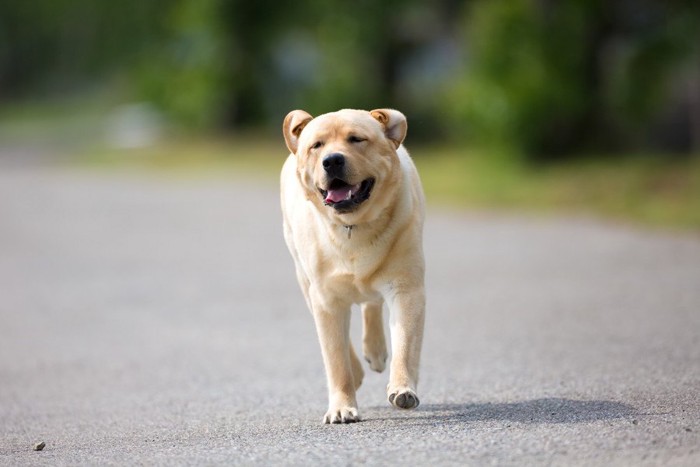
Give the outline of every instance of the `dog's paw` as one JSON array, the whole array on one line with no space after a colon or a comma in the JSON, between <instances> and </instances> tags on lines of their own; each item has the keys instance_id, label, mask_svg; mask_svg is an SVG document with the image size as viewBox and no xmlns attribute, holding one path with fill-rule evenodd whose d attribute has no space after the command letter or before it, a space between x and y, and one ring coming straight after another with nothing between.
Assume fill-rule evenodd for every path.
<instances>
[{"instance_id":1,"label":"dog's paw","mask_svg":"<svg viewBox=\"0 0 700 467\"><path fill-rule=\"evenodd\" d=\"M353 407L342 407L338 408L332 408L328 410L324 416L323 421L324 424L329 424L354 423L360 421L360 419L357 408Z\"/></svg>"},{"instance_id":2,"label":"dog's paw","mask_svg":"<svg viewBox=\"0 0 700 467\"><path fill-rule=\"evenodd\" d=\"M388 356L386 350L377 352L368 351L365 347L364 352L365 360L369 363L370 369L379 373L383 372L386 367L386 363Z\"/></svg>"},{"instance_id":3,"label":"dog's paw","mask_svg":"<svg viewBox=\"0 0 700 467\"><path fill-rule=\"evenodd\" d=\"M398 408L405 409L413 409L419 406L420 402L418 396L413 390L409 389L403 389L401 390L394 391L389 394L388 399L391 404Z\"/></svg>"}]
</instances>

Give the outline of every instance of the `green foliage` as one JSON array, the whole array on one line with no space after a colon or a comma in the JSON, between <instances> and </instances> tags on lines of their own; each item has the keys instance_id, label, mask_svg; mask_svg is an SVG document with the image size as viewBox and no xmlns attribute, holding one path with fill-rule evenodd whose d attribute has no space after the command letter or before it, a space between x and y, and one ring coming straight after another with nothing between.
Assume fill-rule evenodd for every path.
<instances>
[{"instance_id":1,"label":"green foliage","mask_svg":"<svg viewBox=\"0 0 700 467\"><path fill-rule=\"evenodd\" d=\"M152 102L182 127L236 129L253 126L278 126L285 113L296 107L316 114L344 107L364 108L397 107L409 116L411 137L444 138L508 147L535 160L594 150L689 149L700 144L700 92L695 90L700 79L700 2L688 0L618 2L603 0L357 0L299 0L291 3L272 0L125 0L101 3L89 0L5 0L0 3L0 102L30 96L76 92L118 77L131 98Z\"/></svg>"},{"instance_id":2,"label":"green foliage","mask_svg":"<svg viewBox=\"0 0 700 467\"><path fill-rule=\"evenodd\" d=\"M660 227L685 229L700 232L700 160L696 159L681 161L670 159L659 153L653 156L637 154L612 160L608 157L585 157L564 163L553 162L545 166L511 163L490 152L485 152L438 146L429 148L415 148L413 152L423 183L429 201L444 204L482 208L574 215L587 215ZM430 158L415 157L420 153L430 154Z\"/></svg>"},{"instance_id":3,"label":"green foliage","mask_svg":"<svg viewBox=\"0 0 700 467\"><path fill-rule=\"evenodd\" d=\"M164 34L161 40L145 51L135 72L137 90L142 97L157 104L175 120L184 125L199 128L210 127L218 122L225 106L226 85L226 66L223 58L225 49L221 31L217 26L219 15L218 7L220 3L218 0L181 0L165 11Z\"/></svg>"},{"instance_id":4,"label":"green foliage","mask_svg":"<svg viewBox=\"0 0 700 467\"><path fill-rule=\"evenodd\" d=\"M156 39L162 32L156 20L169 0L121 0L117 2L97 2L90 0L3 0L0 4L0 100L15 99L19 97L60 94L66 92L73 92L97 81L107 79L116 71L134 64L144 47Z\"/></svg>"},{"instance_id":5,"label":"green foliage","mask_svg":"<svg viewBox=\"0 0 700 467\"><path fill-rule=\"evenodd\" d=\"M469 63L462 76L458 76L447 95L447 107L462 133L472 140L490 144L506 144L538 158L594 148L613 149L623 146L634 147L648 142L643 135L668 107L681 65L691 63L699 51L696 43L700 15L697 7L680 1L666 6L642 1L636 16L627 17L629 11L604 0L563 0L556 2L536 2L529 0L474 2L468 13L465 27Z\"/></svg>"},{"instance_id":6,"label":"green foliage","mask_svg":"<svg viewBox=\"0 0 700 467\"><path fill-rule=\"evenodd\" d=\"M546 141L561 131L566 132L587 103L587 96L583 93L582 72L583 49L585 30L583 22L588 11L570 2L549 16L532 8L532 3L526 0L483 2L475 4L469 23L469 40L472 59L466 79L458 84L459 99L453 100L458 117L467 122L470 137L489 141L511 141L529 151L540 149Z\"/></svg>"}]
</instances>

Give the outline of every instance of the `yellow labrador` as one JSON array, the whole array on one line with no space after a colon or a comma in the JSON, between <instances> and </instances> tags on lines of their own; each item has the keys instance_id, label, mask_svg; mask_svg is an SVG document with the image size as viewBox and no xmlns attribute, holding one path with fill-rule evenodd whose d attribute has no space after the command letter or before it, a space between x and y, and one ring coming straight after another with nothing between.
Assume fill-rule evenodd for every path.
<instances>
[{"instance_id":1,"label":"yellow labrador","mask_svg":"<svg viewBox=\"0 0 700 467\"><path fill-rule=\"evenodd\" d=\"M329 392L329 407L323 419L324 423L351 423L359 420L356 392L365 374L350 341L349 332L351 304L360 304L363 316L363 353L371 369L381 373L385 369L387 354L382 318L382 308L385 301L390 311L392 355L387 393L390 404L408 410L419 405L416 391L424 322L425 305L422 236L424 216L424 196L417 171L409 155L402 145L407 129L406 117L398 111L389 109L366 111L347 109L314 117L301 110L290 111L283 122L283 132L290 154L281 172L281 198L285 240L295 263L297 279L314 318L322 352Z\"/></svg>"}]
</instances>

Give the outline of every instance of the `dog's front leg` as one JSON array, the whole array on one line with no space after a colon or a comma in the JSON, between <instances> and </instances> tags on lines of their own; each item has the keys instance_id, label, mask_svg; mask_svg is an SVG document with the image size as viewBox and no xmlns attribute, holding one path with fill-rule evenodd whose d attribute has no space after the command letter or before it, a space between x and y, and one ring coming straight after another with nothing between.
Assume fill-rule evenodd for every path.
<instances>
[{"instance_id":1,"label":"dog's front leg","mask_svg":"<svg viewBox=\"0 0 700 467\"><path fill-rule=\"evenodd\" d=\"M350 308L339 311L328 311L315 306L313 313L322 353L327 379L329 395L329 407L323 419L323 423L351 423L359 421L356 399L356 386L360 384L354 381L349 338L350 314Z\"/></svg>"},{"instance_id":2,"label":"dog's front leg","mask_svg":"<svg viewBox=\"0 0 700 467\"><path fill-rule=\"evenodd\" d=\"M389 303L391 323L390 327L392 354L390 369L390 379L387 391L389 402L398 408L411 409L419 406L419 399L416 392L424 325L425 305L425 298L423 286L416 286L394 291L387 299L387 303Z\"/></svg>"}]
</instances>

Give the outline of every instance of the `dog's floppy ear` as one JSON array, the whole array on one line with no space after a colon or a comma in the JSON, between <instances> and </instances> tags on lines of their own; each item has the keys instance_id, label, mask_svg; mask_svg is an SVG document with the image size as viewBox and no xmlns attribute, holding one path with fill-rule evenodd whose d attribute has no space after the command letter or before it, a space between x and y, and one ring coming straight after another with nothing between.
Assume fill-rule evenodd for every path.
<instances>
[{"instance_id":1,"label":"dog's floppy ear","mask_svg":"<svg viewBox=\"0 0 700 467\"><path fill-rule=\"evenodd\" d=\"M288 148L292 153L296 153L298 146L298 140L303 128L314 118L309 114L302 110L295 110L288 113L284 120L283 127L283 134Z\"/></svg>"},{"instance_id":2,"label":"dog's floppy ear","mask_svg":"<svg viewBox=\"0 0 700 467\"><path fill-rule=\"evenodd\" d=\"M377 109L370 112L371 116L377 120L382 125L386 137L393 142L396 148L400 146L406 136L407 130L407 124L406 117L399 111L391 109Z\"/></svg>"}]
</instances>

